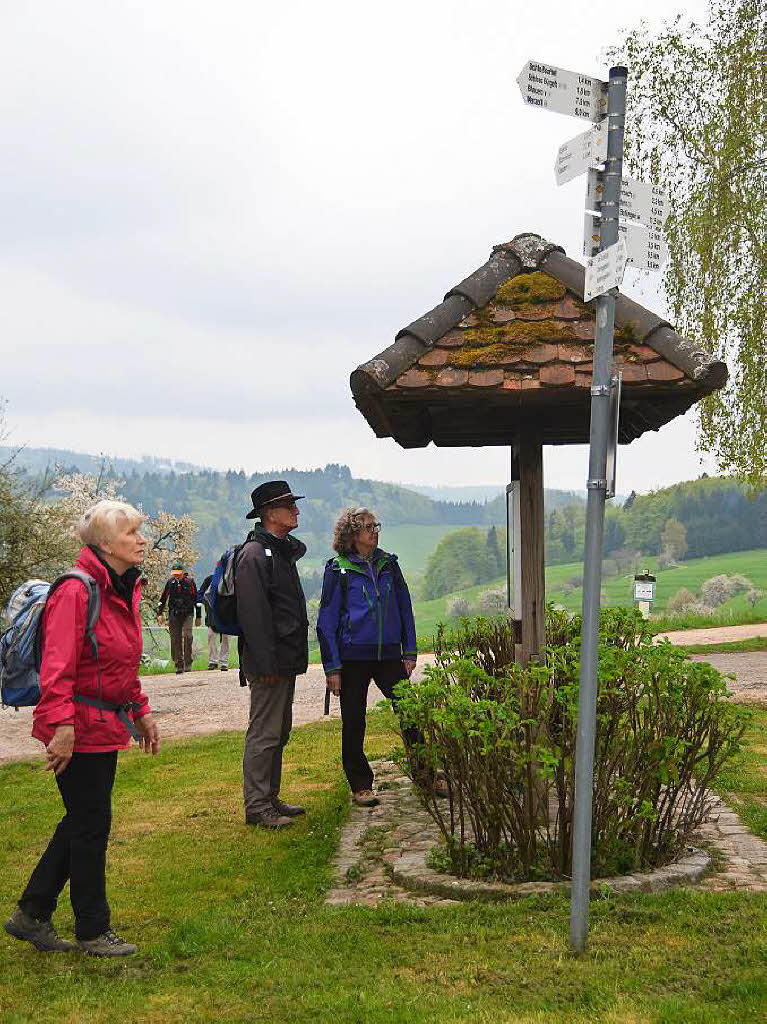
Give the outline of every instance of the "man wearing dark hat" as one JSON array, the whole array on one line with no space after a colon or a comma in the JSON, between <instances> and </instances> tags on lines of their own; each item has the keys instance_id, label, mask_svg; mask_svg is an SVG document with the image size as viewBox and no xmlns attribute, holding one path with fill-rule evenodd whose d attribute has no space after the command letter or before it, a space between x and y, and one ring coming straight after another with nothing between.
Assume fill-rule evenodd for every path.
<instances>
[{"instance_id":1,"label":"man wearing dark hat","mask_svg":"<svg viewBox=\"0 0 767 1024\"><path fill-rule=\"evenodd\" d=\"M292 725L292 706L296 676L307 671L308 663L308 624L305 599L295 563L307 552L305 545L289 533L297 527L299 512L296 501L304 496L293 494L286 481L269 481L258 486L251 494L253 508L245 518L261 518L239 551L235 565L237 617L242 633L239 645L242 683L250 687L250 711L243 761L245 823L273 829L288 827L305 808L287 805L279 796L283 749L288 741Z\"/></svg>"}]
</instances>

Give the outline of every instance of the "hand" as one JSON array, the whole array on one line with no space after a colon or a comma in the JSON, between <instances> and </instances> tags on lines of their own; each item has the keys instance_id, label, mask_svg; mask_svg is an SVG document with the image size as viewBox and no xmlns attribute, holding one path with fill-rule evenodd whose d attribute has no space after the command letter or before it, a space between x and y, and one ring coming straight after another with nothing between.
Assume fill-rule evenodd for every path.
<instances>
[{"instance_id":1,"label":"hand","mask_svg":"<svg viewBox=\"0 0 767 1024\"><path fill-rule=\"evenodd\" d=\"M46 754L48 762L45 770L53 770L56 776L62 775L72 758L75 734L73 725L56 726L52 740L46 745Z\"/></svg>"},{"instance_id":2,"label":"hand","mask_svg":"<svg viewBox=\"0 0 767 1024\"><path fill-rule=\"evenodd\" d=\"M163 616L162 615L158 615L156 619L157 623L159 626L163 626L164 622Z\"/></svg>"},{"instance_id":3,"label":"hand","mask_svg":"<svg viewBox=\"0 0 767 1024\"><path fill-rule=\"evenodd\" d=\"M341 686L341 674L336 672L337 673L331 673L326 676L326 683L328 688L334 696L340 696Z\"/></svg>"},{"instance_id":4,"label":"hand","mask_svg":"<svg viewBox=\"0 0 767 1024\"><path fill-rule=\"evenodd\" d=\"M158 727L151 713L148 713L133 722L141 735L139 742L140 748L147 754L151 752L154 756L158 753L160 744L160 739Z\"/></svg>"},{"instance_id":5,"label":"hand","mask_svg":"<svg viewBox=\"0 0 767 1024\"><path fill-rule=\"evenodd\" d=\"M261 683L267 685L274 685L280 683L283 677L278 674L266 674L257 676L256 679Z\"/></svg>"},{"instance_id":6,"label":"hand","mask_svg":"<svg viewBox=\"0 0 767 1024\"><path fill-rule=\"evenodd\" d=\"M416 665L416 661L411 659L404 659L403 662L403 667L406 674L409 679Z\"/></svg>"}]
</instances>

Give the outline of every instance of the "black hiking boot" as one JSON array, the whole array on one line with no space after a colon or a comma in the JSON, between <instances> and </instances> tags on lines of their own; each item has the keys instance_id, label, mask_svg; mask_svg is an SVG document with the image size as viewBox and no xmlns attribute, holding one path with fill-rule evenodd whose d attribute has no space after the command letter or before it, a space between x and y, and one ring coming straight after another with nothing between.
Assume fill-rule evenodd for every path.
<instances>
[{"instance_id":1,"label":"black hiking boot","mask_svg":"<svg viewBox=\"0 0 767 1024\"><path fill-rule=\"evenodd\" d=\"M305 814L306 810L303 806L295 805L289 805L277 797L272 800L272 805L275 811L280 815L291 818L300 816Z\"/></svg>"},{"instance_id":2,"label":"black hiking boot","mask_svg":"<svg viewBox=\"0 0 767 1024\"><path fill-rule=\"evenodd\" d=\"M18 905L4 925L5 931L10 935L20 940L30 942L39 952L68 952L77 948L75 943L61 938L50 920L39 920L24 912Z\"/></svg>"}]
</instances>

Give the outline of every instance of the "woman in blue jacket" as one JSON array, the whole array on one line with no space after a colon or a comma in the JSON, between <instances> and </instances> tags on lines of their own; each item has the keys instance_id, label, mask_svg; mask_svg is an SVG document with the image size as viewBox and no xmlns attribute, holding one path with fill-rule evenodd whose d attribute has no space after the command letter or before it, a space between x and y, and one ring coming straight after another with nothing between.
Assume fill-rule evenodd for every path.
<instances>
[{"instance_id":1,"label":"woman in blue jacket","mask_svg":"<svg viewBox=\"0 0 767 1024\"><path fill-rule=\"evenodd\" d=\"M342 721L342 763L355 803L361 806L374 806L380 802L373 792L373 772L364 753L367 697L370 681L374 681L385 697L390 698L397 682L411 675L417 660L415 625L409 591L395 555L378 548L380 525L372 511L366 508L346 508L335 523L333 546L338 555L326 563L317 631L328 688L340 697ZM406 729L402 735L406 744L419 741L418 732Z\"/></svg>"}]
</instances>

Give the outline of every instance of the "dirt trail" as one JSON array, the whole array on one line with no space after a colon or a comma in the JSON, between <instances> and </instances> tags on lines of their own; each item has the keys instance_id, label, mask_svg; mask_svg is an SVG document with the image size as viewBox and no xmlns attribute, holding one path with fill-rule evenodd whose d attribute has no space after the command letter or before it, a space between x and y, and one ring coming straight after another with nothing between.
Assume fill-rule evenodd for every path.
<instances>
[{"instance_id":1,"label":"dirt trail","mask_svg":"<svg viewBox=\"0 0 767 1024\"><path fill-rule=\"evenodd\" d=\"M748 639L767 636L767 623L741 625L709 627L680 631L673 631L663 634L658 634L657 639L667 639L672 643L681 645L727 643Z\"/></svg>"}]
</instances>

